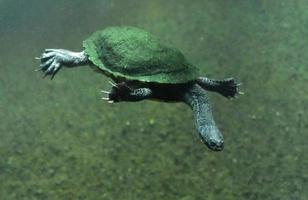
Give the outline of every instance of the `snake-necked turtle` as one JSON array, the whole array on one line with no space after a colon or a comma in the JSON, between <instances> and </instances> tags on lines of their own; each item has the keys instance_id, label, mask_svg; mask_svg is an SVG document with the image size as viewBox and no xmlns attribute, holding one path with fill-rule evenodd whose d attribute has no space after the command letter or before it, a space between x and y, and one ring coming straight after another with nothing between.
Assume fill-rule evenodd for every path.
<instances>
[{"instance_id":1,"label":"snake-necked turtle","mask_svg":"<svg viewBox=\"0 0 308 200\"><path fill-rule=\"evenodd\" d=\"M62 66L71 67L89 65L111 78L114 82L110 91L101 91L107 94L106 100L112 103L124 101L139 101L147 99L158 100L166 102L183 102L189 105L193 111L195 120L196 127L203 142L212 150L218 151L223 149L223 137L213 120L211 108L205 90L214 91L228 98L233 98L238 92L238 87L233 78L221 80L215 80L200 76L197 68L188 62L180 51L162 44L159 40L147 32L138 28L130 27L111 27L95 33L83 42L84 51L80 52L76 52L60 49L46 49L39 58L41 62L39 70L43 72L45 77L50 75L52 79Z\"/></svg>"}]
</instances>

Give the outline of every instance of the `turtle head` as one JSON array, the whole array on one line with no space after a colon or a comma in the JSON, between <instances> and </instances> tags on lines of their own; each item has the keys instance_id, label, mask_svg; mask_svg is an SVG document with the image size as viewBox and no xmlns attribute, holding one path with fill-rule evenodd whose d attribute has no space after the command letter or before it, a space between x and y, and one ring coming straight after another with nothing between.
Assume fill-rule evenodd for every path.
<instances>
[{"instance_id":1,"label":"turtle head","mask_svg":"<svg viewBox=\"0 0 308 200\"><path fill-rule=\"evenodd\" d=\"M216 126L207 126L204 131L200 132L200 135L203 142L204 143L206 144L208 148L214 151L219 151L223 150L224 146L224 142L222 134L220 132Z\"/></svg>"},{"instance_id":2,"label":"turtle head","mask_svg":"<svg viewBox=\"0 0 308 200\"><path fill-rule=\"evenodd\" d=\"M214 151L221 151L224 147L224 143L223 136L217 127L213 118L210 104L207 95L203 89L198 85L193 85L185 91L183 99L185 103L191 107L194 114L195 120L195 124L202 141L208 148Z\"/></svg>"}]
</instances>

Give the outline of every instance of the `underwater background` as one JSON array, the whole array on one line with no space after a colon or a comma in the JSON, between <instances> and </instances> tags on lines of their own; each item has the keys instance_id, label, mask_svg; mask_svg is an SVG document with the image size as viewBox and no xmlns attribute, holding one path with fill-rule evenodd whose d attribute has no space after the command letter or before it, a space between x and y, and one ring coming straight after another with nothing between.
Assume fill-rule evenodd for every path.
<instances>
[{"instance_id":1,"label":"underwater background","mask_svg":"<svg viewBox=\"0 0 308 200\"><path fill-rule=\"evenodd\" d=\"M143 0L65 0L0 0L0 200L28 200L43 199L84 200L115 199L134 200L138 199L183 200L308 200L308 194L308 51L308 0ZM199 67L204 74L212 78L234 77L238 82L242 82L241 90L245 92L240 98L230 101L214 93L209 94L212 104L214 117L225 138L225 149L221 152L213 152L200 142L195 129L192 113L188 106L180 103L171 104L149 101L130 103L109 104L101 100L100 90L110 88L107 78L86 67L71 69L62 69L53 81L41 78L42 74L34 71L40 63L33 58L40 55L45 48L62 48L78 51L82 49L82 41L95 31L109 26L128 25L144 29L157 36L163 41L181 50L189 61Z\"/></svg>"}]
</instances>

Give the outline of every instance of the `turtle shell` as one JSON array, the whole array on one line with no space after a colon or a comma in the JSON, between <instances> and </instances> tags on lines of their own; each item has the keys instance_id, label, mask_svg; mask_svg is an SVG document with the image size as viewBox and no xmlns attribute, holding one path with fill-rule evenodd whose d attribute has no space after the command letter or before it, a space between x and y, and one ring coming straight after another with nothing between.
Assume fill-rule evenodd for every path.
<instances>
[{"instance_id":1,"label":"turtle shell","mask_svg":"<svg viewBox=\"0 0 308 200\"><path fill-rule=\"evenodd\" d=\"M185 83L196 79L198 72L197 68L187 62L182 53L174 48L168 47L160 43L159 40L147 32L138 28L130 27L110 27L96 32L83 42L84 50L90 61L104 73L111 77L122 78L130 80L136 80L146 82L169 83L167 84Z\"/></svg>"}]
</instances>

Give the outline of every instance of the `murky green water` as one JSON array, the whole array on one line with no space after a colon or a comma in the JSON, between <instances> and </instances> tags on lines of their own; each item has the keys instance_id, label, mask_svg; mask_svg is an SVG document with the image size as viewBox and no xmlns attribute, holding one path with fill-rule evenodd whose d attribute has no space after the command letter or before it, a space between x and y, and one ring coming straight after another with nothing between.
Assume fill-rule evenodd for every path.
<instances>
[{"instance_id":1,"label":"murky green water","mask_svg":"<svg viewBox=\"0 0 308 200\"><path fill-rule=\"evenodd\" d=\"M308 200L308 145L307 141L308 125L307 119L308 103L308 0L191 0L145 0L94 0L90 1L72 0L0 0L0 200L69 199L117 199L134 200L138 199L225 200ZM210 94L216 121L225 136L225 149L221 152L211 152L201 143L196 135L191 111L184 104L169 104L147 101L132 103L108 104L100 100L100 89L109 88L108 78L94 72L86 67L62 70L53 81L41 78L41 74L33 71L40 64L33 58L39 55L44 48L64 48L79 51L83 40L92 32L112 25L129 25L143 28L182 50L189 60L200 68L203 73L213 78L234 77L243 84L242 89L246 94L235 101L229 101L215 94Z\"/></svg>"}]
</instances>

